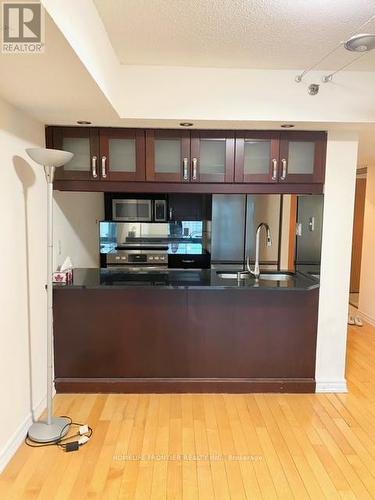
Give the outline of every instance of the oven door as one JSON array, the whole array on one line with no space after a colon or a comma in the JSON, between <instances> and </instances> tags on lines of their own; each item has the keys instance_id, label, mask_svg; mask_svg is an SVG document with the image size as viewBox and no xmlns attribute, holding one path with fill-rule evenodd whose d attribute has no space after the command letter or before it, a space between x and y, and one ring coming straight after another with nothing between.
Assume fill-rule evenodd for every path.
<instances>
[{"instance_id":1,"label":"oven door","mask_svg":"<svg viewBox=\"0 0 375 500\"><path fill-rule=\"evenodd\" d=\"M113 199L112 204L112 217L114 221L125 221L129 222L152 221L152 201L147 199Z\"/></svg>"}]
</instances>

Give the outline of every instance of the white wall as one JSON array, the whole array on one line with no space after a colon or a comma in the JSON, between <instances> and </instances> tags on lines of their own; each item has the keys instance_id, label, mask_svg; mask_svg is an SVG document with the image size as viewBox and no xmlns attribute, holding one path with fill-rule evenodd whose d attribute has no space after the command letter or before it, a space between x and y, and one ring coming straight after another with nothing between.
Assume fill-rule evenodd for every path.
<instances>
[{"instance_id":1,"label":"white wall","mask_svg":"<svg viewBox=\"0 0 375 500\"><path fill-rule=\"evenodd\" d=\"M103 193L64 192L54 191L54 264L55 268L62 263L67 256L71 258L74 267L99 267L99 221L104 219L104 197Z\"/></svg>"},{"instance_id":2,"label":"white wall","mask_svg":"<svg viewBox=\"0 0 375 500\"><path fill-rule=\"evenodd\" d=\"M341 132L331 132L328 136L322 242L321 272L317 348L316 370L317 392L340 392L346 390L345 370L346 356L347 320L351 257L352 234L358 140L356 134Z\"/></svg>"},{"instance_id":3,"label":"white wall","mask_svg":"<svg viewBox=\"0 0 375 500\"><path fill-rule=\"evenodd\" d=\"M375 267L374 263L375 247L375 166L368 168L367 174L365 207L363 241L362 252L361 273L359 297L359 311L365 320L375 325Z\"/></svg>"},{"instance_id":4,"label":"white wall","mask_svg":"<svg viewBox=\"0 0 375 500\"><path fill-rule=\"evenodd\" d=\"M373 100L373 90L375 83L375 73L347 71L335 75L333 82L321 84L319 94L315 96L308 95L307 88L310 83L321 83L321 79L327 72L312 72L300 83L296 83L294 79L299 70L261 70L243 69L121 65L122 95L116 110L121 118L149 118L187 120L282 121L314 122L373 122L375 118L375 110ZM253 128L250 123L247 128Z\"/></svg>"},{"instance_id":5,"label":"white wall","mask_svg":"<svg viewBox=\"0 0 375 500\"><path fill-rule=\"evenodd\" d=\"M44 127L24 114L0 99L0 243L2 264L0 282L0 351L1 355L0 370L0 413L1 417L0 436L0 470L2 469L23 438L31 422L31 410L35 408L37 416L44 407L46 392L45 372L46 354L45 344L46 326L46 304L45 279L46 243L45 239L46 225L46 187L43 170L26 157L25 147L44 145Z\"/></svg>"}]
</instances>

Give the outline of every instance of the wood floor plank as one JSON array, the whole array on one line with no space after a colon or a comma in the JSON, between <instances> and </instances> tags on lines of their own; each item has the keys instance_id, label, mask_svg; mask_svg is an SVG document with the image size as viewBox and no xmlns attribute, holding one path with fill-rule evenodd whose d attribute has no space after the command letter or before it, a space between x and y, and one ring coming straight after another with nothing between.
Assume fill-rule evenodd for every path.
<instances>
[{"instance_id":1,"label":"wood floor plank","mask_svg":"<svg viewBox=\"0 0 375 500\"><path fill-rule=\"evenodd\" d=\"M172 500L176 499L178 500L182 499L183 492L182 485L182 460L179 458L182 453L182 424L181 395L177 394L172 394L170 404L169 439L168 452L170 456L167 468L167 499Z\"/></svg>"},{"instance_id":2,"label":"wood floor plank","mask_svg":"<svg viewBox=\"0 0 375 500\"><path fill-rule=\"evenodd\" d=\"M226 405L226 409L232 432L235 450L236 450L236 454L239 458L239 464L243 480L244 487L247 498L261 498L261 493L254 466L253 461L255 457L249 455L245 437L243 431L235 401L240 397L231 395L225 395L224 398Z\"/></svg>"},{"instance_id":3,"label":"wood floor plank","mask_svg":"<svg viewBox=\"0 0 375 500\"><path fill-rule=\"evenodd\" d=\"M143 438L145 430L145 423L150 397L149 395L140 395L134 418L134 423L130 437L128 452L128 457L123 472L122 480L118 496L118 498L126 500L134 500L137 485L138 475L140 464L140 459L143 443Z\"/></svg>"},{"instance_id":4,"label":"wood floor plank","mask_svg":"<svg viewBox=\"0 0 375 500\"><path fill-rule=\"evenodd\" d=\"M155 458L152 481L150 498L157 500L165 500L167 496L167 483L168 463L169 441L170 423L169 419L170 403L170 395L159 395L159 410L157 418L157 426L155 440Z\"/></svg>"},{"instance_id":5,"label":"wood floor plank","mask_svg":"<svg viewBox=\"0 0 375 500\"><path fill-rule=\"evenodd\" d=\"M228 482L225 465L222 459L223 455L215 413L214 398L212 395L208 395L204 401L205 420L207 436L208 447L211 459L211 471L214 491L215 499L224 500L230 498Z\"/></svg>"},{"instance_id":6,"label":"wood floor plank","mask_svg":"<svg viewBox=\"0 0 375 500\"><path fill-rule=\"evenodd\" d=\"M229 493L231 498L246 499L246 494L244 488L242 476L239 464L236 458L237 454L234 444L230 423L227 416L223 395L214 395L215 413L219 437L226 471Z\"/></svg>"},{"instance_id":7,"label":"wood floor plank","mask_svg":"<svg viewBox=\"0 0 375 500\"><path fill-rule=\"evenodd\" d=\"M195 445L197 457L197 477L199 497L209 500L215 498L212 480L211 462L209 458L209 451L208 442L205 419L204 406L203 402L205 396L198 395L193 398L193 417L195 441Z\"/></svg>"},{"instance_id":8,"label":"wood floor plank","mask_svg":"<svg viewBox=\"0 0 375 500\"><path fill-rule=\"evenodd\" d=\"M263 418L266 425L267 431L272 443L271 446L277 456L273 458L282 468L288 483L288 487L283 483L279 486L278 481L274 479L274 484L277 485L277 492L282 487L284 495L298 499L308 499L309 496L301 478L281 432L279 429L275 420L267 405L267 396L259 395L256 398L257 403ZM279 491L278 496L280 497Z\"/></svg>"},{"instance_id":9,"label":"wood floor plank","mask_svg":"<svg viewBox=\"0 0 375 500\"><path fill-rule=\"evenodd\" d=\"M192 401L193 395L186 395L181 398L182 424L182 452L183 456L182 463L182 478L183 498L186 499L193 500L198 498L198 486L197 465L195 457L196 453L194 430L193 412Z\"/></svg>"}]
</instances>

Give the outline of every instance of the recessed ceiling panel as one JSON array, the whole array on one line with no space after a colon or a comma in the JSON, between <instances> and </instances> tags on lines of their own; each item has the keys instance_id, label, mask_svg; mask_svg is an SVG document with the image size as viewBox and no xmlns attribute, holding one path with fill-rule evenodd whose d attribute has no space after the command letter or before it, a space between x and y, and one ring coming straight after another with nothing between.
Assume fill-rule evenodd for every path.
<instances>
[{"instance_id":1,"label":"recessed ceiling panel","mask_svg":"<svg viewBox=\"0 0 375 500\"><path fill-rule=\"evenodd\" d=\"M275 69L289 69L304 68L313 64L337 44L346 39L363 23L375 13L375 0L157 0L94 0L96 6L119 60L122 64L252 68ZM358 56L342 48L322 65L319 69L335 69ZM352 70L375 70L375 50L351 66ZM364 31L375 32L375 19Z\"/></svg>"}]
</instances>

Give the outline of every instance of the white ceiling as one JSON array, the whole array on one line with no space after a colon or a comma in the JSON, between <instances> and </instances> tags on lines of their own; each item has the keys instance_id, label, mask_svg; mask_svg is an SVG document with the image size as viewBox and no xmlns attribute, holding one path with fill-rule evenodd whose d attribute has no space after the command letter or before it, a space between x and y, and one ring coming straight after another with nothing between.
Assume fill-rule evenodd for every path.
<instances>
[{"instance_id":1,"label":"white ceiling","mask_svg":"<svg viewBox=\"0 0 375 500\"><path fill-rule=\"evenodd\" d=\"M97 126L150 127L177 128L180 120L176 114L171 112L165 119L155 118L150 110L140 119L120 118L86 68L50 17L46 13L46 54L35 56L10 55L0 54L0 96L45 124L75 125L77 120L88 120ZM296 122L296 129L319 129L324 130L337 129L357 130L360 135L360 146L359 165L375 165L375 149L374 145L375 123L335 123L324 121L320 121L313 121ZM222 128L239 129L243 128L278 129L281 122L240 120L229 115L225 120L216 120L209 116L205 119L194 119L194 126L198 128ZM137 94L131 94L132 100L138 99ZM187 115L183 118L190 120L191 116ZM306 92L306 100L311 99ZM158 4L160 0L151 0ZM317 107L321 101L316 100ZM291 81L291 86L297 85ZM277 96L270 96L275 100Z\"/></svg>"},{"instance_id":2,"label":"white ceiling","mask_svg":"<svg viewBox=\"0 0 375 500\"><path fill-rule=\"evenodd\" d=\"M375 13L375 0L93 0L119 60L123 64L147 65L229 67L267 69L288 69L305 68L315 63L337 44L346 39ZM319 69L335 69L357 57L341 47L321 65ZM361 60L350 66L350 70L375 70L375 51L365 55ZM375 32L375 19L364 31Z\"/></svg>"}]
</instances>

